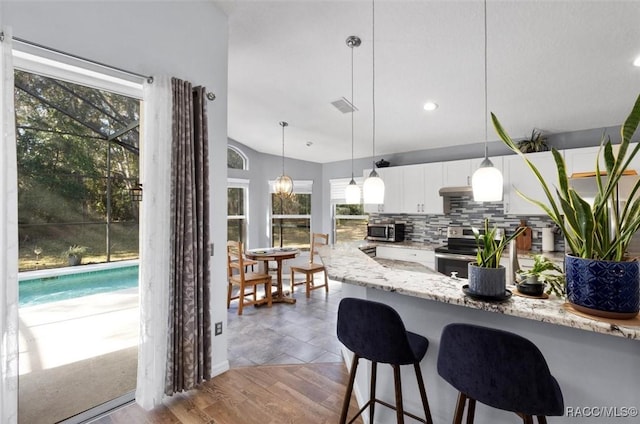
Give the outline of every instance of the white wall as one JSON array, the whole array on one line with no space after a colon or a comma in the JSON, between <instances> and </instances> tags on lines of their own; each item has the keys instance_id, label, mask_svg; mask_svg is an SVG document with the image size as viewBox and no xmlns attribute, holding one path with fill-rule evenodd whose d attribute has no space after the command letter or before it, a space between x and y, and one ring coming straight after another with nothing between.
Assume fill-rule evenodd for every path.
<instances>
[{"instance_id":1,"label":"white wall","mask_svg":"<svg viewBox=\"0 0 640 424\"><path fill-rule=\"evenodd\" d=\"M228 26L226 16L211 2L201 1L11 1L3 0L0 9L0 23L12 27L14 36L125 69L147 75L167 75L190 81L196 85L203 85L218 96L216 100L208 104L212 215L212 232L215 253L212 259L212 285L213 321L223 321L226 330L226 261L225 257L226 227L227 65ZM213 360L214 372L218 373L228 368L226 331L213 340Z\"/></svg>"},{"instance_id":2,"label":"white wall","mask_svg":"<svg viewBox=\"0 0 640 424\"><path fill-rule=\"evenodd\" d=\"M241 170L229 169L227 175L231 178L250 179L248 214L248 239L247 248L253 248L270 246L271 240L267 237L270 224L270 197L268 181L276 179L282 172L282 160L281 156L260 153L242 144L230 139L229 144L235 146L247 156L248 162L248 170ZM323 219L325 215L323 194L324 186L328 186L328 180L325 184L323 177L321 164L305 161L285 158L285 173L293 178L295 187L295 180L313 180L311 232L326 232L323 225Z\"/></svg>"}]
</instances>

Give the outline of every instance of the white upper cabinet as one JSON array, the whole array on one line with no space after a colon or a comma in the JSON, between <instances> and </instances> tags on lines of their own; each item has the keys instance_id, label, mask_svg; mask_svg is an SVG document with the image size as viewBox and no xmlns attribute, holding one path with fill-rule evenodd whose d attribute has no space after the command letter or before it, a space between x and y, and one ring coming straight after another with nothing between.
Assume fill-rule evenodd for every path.
<instances>
[{"instance_id":1,"label":"white upper cabinet","mask_svg":"<svg viewBox=\"0 0 640 424\"><path fill-rule=\"evenodd\" d=\"M439 194L439 190L442 186L443 176L442 163L430 163L426 164L403 166L403 212L409 214L443 214L443 201Z\"/></svg>"},{"instance_id":2,"label":"white upper cabinet","mask_svg":"<svg viewBox=\"0 0 640 424\"><path fill-rule=\"evenodd\" d=\"M385 184L385 197L383 207L383 213L402 213L402 198L403 192L402 167L389 167L385 168L376 169Z\"/></svg>"},{"instance_id":3,"label":"white upper cabinet","mask_svg":"<svg viewBox=\"0 0 640 424\"><path fill-rule=\"evenodd\" d=\"M363 205L366 213L382 213L389 214L393 213L414 214L443 214L443 201L439 194L439 190L443 184L442 162L413 165L392 167L377 169L378 173L385 183L385 194L384 203L380 205ZM365 178L371 170L364 170Z\"/></svg>"},{"instance_id":4,"label":"white upper cabinet","mask_svg":"<svg viewBox=\"0 0 640 424\"><path fill-rule=\"evenodd\" d=\"M596 158L600 149L599 145L594 147L590 147L564 150L564 155L567 168L567 174L570 178L574 174L593 172L595 172L595 168ZM640 152L632 161L627 170L631 171L632 170L639 174L640 174ZM598 159L599 166L601 171L605 171L606 170L602 153ZM637 143L630 143L627 153L628 156L636 146L637 148ZM616 151L616 145L614 142L613 147L614 151Z\"/></svg>"},{"instance_id":5,"label":"white upper cabinet","mask_svg":"<svg viewBox=\"0 0 640 424\"><path fill-rule=\"evenodd\" d=\"M387 168L378 168L376 171L385 184L384 203L379 205L377 204L365 204L364 207L365 212L370 213L402 213L402 196L403 190L402 183L402 167L389 167ZM367 178L372 170L366 168L363 172L364 177Z\"/></svg>"},{"instance_id":6,"label":"white upper cabinet","mask_svg":"<svg viewBox=\"0 0 640 424\"><path fill-rule=\"evenodd\" d=\"M472 176L471 160L460 160L443 162L443 171L444 177L443 186L455 187L460 186L467 186L471 185L471 174Z\"/></svg>"},{"instance_id":7,"label":"white upper cabinet","mask_svg":"<svg viewBox=\"0 0 640 424\"><path fill-rule=\"evenodd\" d=\"M484 157L482 158L460 160L443 162L443 186L451 187L464 186L469 186L471 185L473 173L477 170L484 159ZM489 158L496 168L503 172L502 156L498 157L491 157Z\"/></svg>"},{"instance_id":8,"label":"white upper cabinet","mask_svg":"<svg viewBox=\"0 0 640 424\"><path fill-rule=\"evenodd\" d=\"M568 178L575 174L596 172L596 159L598 155L599 146L595 147L591 147L563 150L567 171ZM605 171L605 167L603 157L601 156L598 161L601 171Z\"/></svg>"},{"instance_id":9,"label":"white upper cabinet","mask_svg":"<svg viewBox=\"0 0 640 424\"><path fill-rule=\"evenodd\" d=\"M424 165L412 165L408 166L405 166L402 174L404 192L402 209L407 213L423 213L425 197L425 186Z\"/></svg>"},{"instance_id":10,"label":"white upper cabinet","mask_svg":"<svg viewBox=\"0 0 640 424\"><path fill-rule=\"evenodd\" d=\"M431 163L425 164L423 168L424 174L424 195L423 212L426 214L443 214L443 200L439 193L440 188L443 186L443 165L440 163Z\"/></svg>"},{"instance_id":11,"label":"white upper cabinet","mask_svg":"<svg viewBox=\"0 0 640 424\"><path fill-rule=\"evenodd\" d=\"M505 182L504 201L504 210L506 214L525 215L544 215L545 213L542 209L519 196L515 190L518 190L529 197L542 202L548 204L546 196L539 182L536 177L519 155L503 156L504 166L504 178ZM538 153L528 153L526 156L537 168L549 186L550 190L554 193L557 185L557 169L551 152L542 152Z\"/></svg>"}]
</instances>

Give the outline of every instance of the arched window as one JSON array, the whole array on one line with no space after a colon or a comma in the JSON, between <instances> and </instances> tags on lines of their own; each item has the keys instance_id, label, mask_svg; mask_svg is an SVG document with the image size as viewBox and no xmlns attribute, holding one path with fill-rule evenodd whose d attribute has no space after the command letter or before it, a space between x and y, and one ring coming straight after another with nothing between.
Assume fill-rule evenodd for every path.
<instances>
[{"instance_id":1,"label":"arched window","mask_svg":"<svg viewBox=\"0 0 640 424\"><path fill-rule=\"evenodd\" d=\"M228 168L245 170L248 169L248 164L247 157L237 148L233 146L228 146L227 153L227 163Z\"/></svg>"}]
</instances>

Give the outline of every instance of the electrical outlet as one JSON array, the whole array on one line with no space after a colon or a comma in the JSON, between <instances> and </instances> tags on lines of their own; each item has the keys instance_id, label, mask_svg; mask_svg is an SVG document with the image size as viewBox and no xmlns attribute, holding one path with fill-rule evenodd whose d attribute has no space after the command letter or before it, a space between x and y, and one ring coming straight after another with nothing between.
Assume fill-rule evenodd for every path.
<instances>
[{"instance_id":1,"label":"electrical outlet","mask_svg":"<svg viewBox=\"0 0 640 424\"><path fill-rule=\"evenodd\" d=\"M221 335L223 331L222 322L216 322L215 324L214 335L216 336Z\"/></svg>"}]
</instances>

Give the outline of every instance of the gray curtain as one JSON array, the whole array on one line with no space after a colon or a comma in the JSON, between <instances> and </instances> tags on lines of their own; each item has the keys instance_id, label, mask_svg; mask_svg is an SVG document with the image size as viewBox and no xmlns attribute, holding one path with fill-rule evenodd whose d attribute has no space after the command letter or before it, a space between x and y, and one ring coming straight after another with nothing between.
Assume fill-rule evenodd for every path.
<instances>
[{"instance_id":1,"label":"gray curtain","mask_svg":"<svg viewBox=\"0 0 640 424\"><path fill-rule=\"evenodd\" d=\"M171 252L169 330L167 372L165 393L169 395L192 388L211 377L211 347L209 243L209 215L208 146L205 87L192 87L191 83L172 78L173 103L171 213Z\"/></svg>"}]
</instances>

